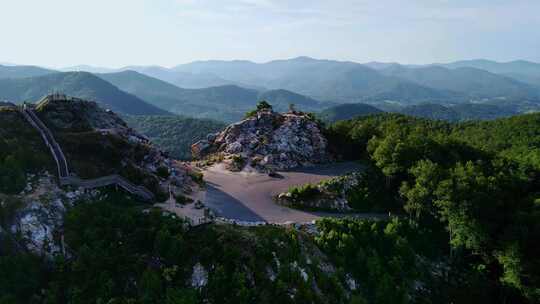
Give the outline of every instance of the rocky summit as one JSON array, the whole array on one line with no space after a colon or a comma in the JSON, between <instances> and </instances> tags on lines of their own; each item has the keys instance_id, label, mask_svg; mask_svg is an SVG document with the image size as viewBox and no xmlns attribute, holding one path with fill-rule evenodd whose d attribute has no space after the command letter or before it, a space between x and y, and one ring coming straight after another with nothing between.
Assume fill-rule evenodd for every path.
<instances>
[{"instance_id":1,"label":"rocky summit","mask_svg":"<svg viewBox=\"0 0 540 304\"><path fill-rule=\"evenodd\" d=\"M329 160L329 155L327 151L327 139L323 136L319 124L311 115L300 112L292 111L283 114L275 112L270 108L263 108L253 113L243 120L227 127L223 131L216 134L209 134L206 140L202 140L192 145L193 158L225 162L230 170L235 171L251 168L261 172L271 172L275 170L284 170L306 165L325 162Z\"/></svg>"}]
</instances>

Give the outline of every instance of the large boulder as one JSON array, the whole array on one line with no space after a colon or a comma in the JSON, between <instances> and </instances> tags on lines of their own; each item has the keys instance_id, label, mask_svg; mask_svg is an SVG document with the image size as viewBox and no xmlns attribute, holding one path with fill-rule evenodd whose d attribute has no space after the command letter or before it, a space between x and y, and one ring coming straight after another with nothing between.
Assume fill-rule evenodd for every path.
<instances>
[{"instance_id":1,"label":"large boulder","mask_svg":"<svg viewBox=\"0 0 540 304\"><path fill-rule=\"evenodd\" d=\"M198 159L204 159L216 154L222 155L219 159L232 160L243 167L249 166L261 171L283 170L309 164L326 162L329 158L327 151L327 141L322 134L319 124L309 115L297 112L292 112L281 114L268 109L263 109L256 112L251 116L241 121L226 127L222 132L208 136L206 140L201 140L192 146L193 156Z\"/></svg>"}]
</instances>

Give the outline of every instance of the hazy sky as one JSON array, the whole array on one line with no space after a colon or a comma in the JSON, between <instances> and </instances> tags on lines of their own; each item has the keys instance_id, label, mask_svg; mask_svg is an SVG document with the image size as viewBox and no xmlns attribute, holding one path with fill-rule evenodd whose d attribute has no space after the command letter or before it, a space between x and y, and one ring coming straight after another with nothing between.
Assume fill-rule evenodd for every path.
<instances>
[{"instance_id":1,"label":"hazy sky","mask_svg":"<svg viewBox=\"0 0 540 304\"><path fill-rule=\"evenodd\" d=\"M113 67L154 64L170 66L195 60L216 59L246 59L260 62L304 55L319 58L358 61L395 61L405 63L445 62L462 59L483 58L504 61L523 59L540 62L540 0L319 0L58 0L0 0L0 62L43 65L55 67L83 64Z\"/></svg>"}]
</instances>

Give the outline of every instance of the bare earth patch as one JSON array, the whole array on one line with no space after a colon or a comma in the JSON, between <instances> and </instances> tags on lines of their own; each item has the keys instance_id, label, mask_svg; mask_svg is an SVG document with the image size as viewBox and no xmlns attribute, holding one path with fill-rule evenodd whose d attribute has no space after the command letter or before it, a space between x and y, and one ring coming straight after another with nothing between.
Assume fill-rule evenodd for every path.
<instances>
[{"instance_id":1,"label":"bare earth patch","mask_svg":"<svg viewBox=\"0 0 540 304\"><path fill-rule=\"evenodd\" d=\"M219 164L209 167L203 172L207 187L203 200L204 204L215 211L218 215L225 218L243 221L264 221L272 223L279 223L292 222L305 223L324 216L340 216L334 213L301 211L277 205L273 200L274 196L285 191L290 187L310 183L316 183L322 180L363 169L360 164L352 162L344 162L320 165L289 171L277 172L281 177L271 177L266 174L254 172L231 172L225 169L223 164ZM371 217L378 215L363 214L354 216Z\"/></svg>"}]
</instances>

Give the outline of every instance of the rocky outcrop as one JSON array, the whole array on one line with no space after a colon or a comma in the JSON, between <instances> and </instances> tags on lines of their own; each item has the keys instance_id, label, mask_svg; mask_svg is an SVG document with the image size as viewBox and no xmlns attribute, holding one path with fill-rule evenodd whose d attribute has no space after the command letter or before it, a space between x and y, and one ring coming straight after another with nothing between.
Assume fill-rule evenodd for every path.
<instances>
[{"instance_id":1,"label":"rocky outcrop","mask_svg":"<svg viewBox=\"0 0 540 304\"><path fill-rule=\"evenodd\" d=\"M67 129L74 131L89 131L95 129L108 129L127 128L126 123L117 115L113 111L102 109L96 102L88 101L59 94L54 94L46 97L37 104L36 109L47 123L49 128L66 130Z\"/></svg>"},{"instance_id":2,"label":"rocky outcrop","mask_svg":"<svg viewBox=\"0 0 540 304\"><path fill-rule=\"evenodd\" d=\"M309 115L297 112L291 112L282 114L274 112L270 109L263 109L256 112L251 116L237 123L230 125L220 133L209 135L206 140L199 141L192 146L193 156L198 159L206 159L217 156L219 160L223 160L228 163L231 170L241 170L248 166L263 172L288 169L310 164L326 162L330 159L327 150L327 141L321 132L319 124Z\"/></svg>"},{"instance_id":3,"label":"rocky outcrop","mask_svg":"<svg viewBox=\"0 0 540 304\"><path fill-rule=\"evenodd\" d=\"M117 176L125 179L124 183L115 183L121 186L127 182L132 184L130 188L145 188L143 194L154 194L158 200L165 200L170 192L179 195L189 192L193 183L189 168L182 163L169 158L167 154L156 148L148 139L131 128L114 112L100 108L95 102L88 101L63 95L55 94L46 97L35 106L35 111L39 118L55 136L61 148L65 153L69 167L69 174L78 176L70 180L77 181L82 178L82 183L72 183L77 186L97 184L104 179ZM90 147L93 153L88 153L80 147ZM110 162L111 155L120 161ZM151 195L145 195L141 197L151 197ZM87 167L94 167L90 171Z\"/></svg>"},{"instance_id":4,"label":"rocky outcrop","mask_svg":"<svg viewBox=\"0 0 540 304\"><path fill-rule=\"evenodd\" d=\"M321 182L315 185L310 184L299 187L293 188L286 192L280 194L275 197L276 203L285 206L299 209L314 210L336 211L341 212L349 212L353 210L350 206L348 199L348 194L350 190L358 186L362 175L358 173L352 173L346 175L329 179Z\"/></svg>"},{"instance_id":5,"label":"rocky outcrop","mask_svg":"<svg viewBox=\"0 0 540 304\"><path fill-rule=\"evenodd\" d=\"M54 140L65 155L67 169L63 170L68 172L60 175L60 179L47 173L45 165L36 166L32 171L38 174L27 174L26 186L22 192L17 195L0 194L0 208L7 206L7 210L15 210L10 212L9 221L0 220L2 226L0 238L11 237L20 249L51 258L58 254L64 254L63 233L64 214L78 201L91 201L101 198L100 190L103 186L115 184L133 194L130 188L146 187L160 200L189 193L195 183L193 170L185 164L170 158L163 152L151 144L148 139L128 127L119 116L110 111L101 109L94 103L59 95L46 98L31 111L38 118L32 122L38 121L46 127L40 128L54 134ZM31 123L21 119L21 123L12 125L29 128L33 127ZM16 134L18 130L9 127L3 129L3 133ZM57 182L68 179L78 181L67 183ZM52 136L43 142L50 144ZM36 137L36 145L43 143ZM13 107L10 111L15 112L18 108Z\"/></svg>"},{"instance_id":6,"label":"rocky outcrop","mask_svg":"<svg viewBox=\"0 0 540 304\"><path fill-rule=\"evenodd\" d=\"M194 265L192 274L190 282L191 287L201 290L200 289L206 286L208 282L208 272L200 263L196 263L198 264Z\"/></svg>"},{"instance_id":7,"label":"rocky outcrop","mask_svg":"<svg viewBox=\"0 0 540 304\"><path fill-rule=\"evenodd\" d=\"M31 175L28 178L28 182L24 191L18 195L10 197L0 197L0 204L4 204L4 200L15 201L19 202L20 206L14 213L9 225L9 232L19 237L22 245L27 250L41 256L51 258L55 255L65 253L64 246L62 242L63 234L62 227L66 210L77 202L86 199L94 199L101 195L99 191L94 190L90 191L78 190L68 191L64 190L57 186L54 176L44 173L37 176Z\"/></svg>"}]
</instances>

